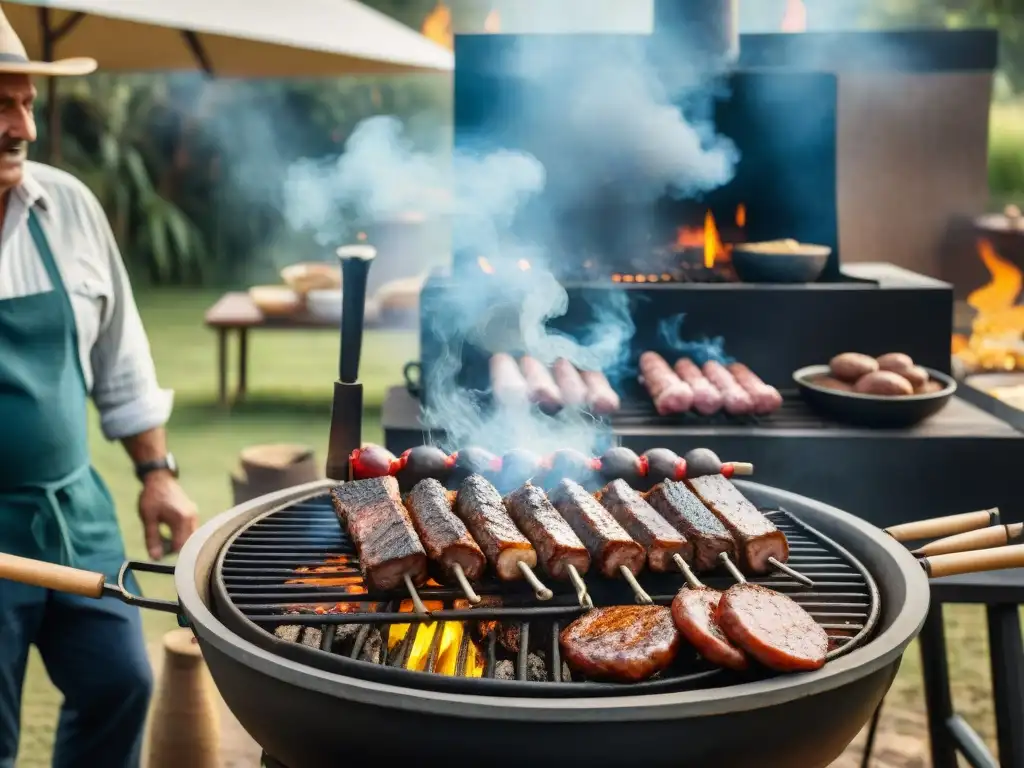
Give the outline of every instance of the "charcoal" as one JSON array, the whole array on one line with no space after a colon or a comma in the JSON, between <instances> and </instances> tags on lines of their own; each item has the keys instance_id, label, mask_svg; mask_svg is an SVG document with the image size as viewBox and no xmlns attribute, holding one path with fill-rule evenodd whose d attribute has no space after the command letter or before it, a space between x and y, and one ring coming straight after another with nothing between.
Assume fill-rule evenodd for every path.
<instances>
[{"instance_id":1,"label":"charcoal","mask_svg":"<svg viewBox=\"0 0 1024 768\"><path fill-rule=\"evenodd\" d=\"M367 635L365 642L358 657L361 660L376 664L381 662L383 643L383 639L380 631L376 628L372 628Z\"/></svg>"},{"instance_id":2,"label":"charcoal","mask_svg":"<svg viewBox=\"0 0 1024 768\"><path fill-rule=\"evenodd\" d=\"M303 628L298 625L286 625L276 627L273 634L279 639L284 641L293 643L298 642L301 632Z\"/></svg>"},{"instance_id":3,"label":"charcoal","mask_svg":"<svg viewBox=\"0 0 1024 768\"><path fill-rule=\"evenodd\" d=\"M323 638L323 631L315 627L304 627L300 641L302 645L312 648L320 649Z\"/></svg>"},{"instance_id":4,"label":"charcoal","mask_svg":"<svg viewBox=\"0 0 1024 768\"><path fill-rule=\"evenodd\" d=\"M496 663L495 667L494 678L501 680L515 680L516 678L515 664L509 660L501 660Z\"/></svg>"},{"instance_id":5,"label":"charcoal","mask_svg":"<svg viewBox=\"0 0 1024 768\"><path fill-rule=\"evenodd\" d=\"M529 653L527 657L527 663L526 680L533 682L543 682L548 679L547 666L544 660L537 653Z\"/></svg>"}]
</instances>

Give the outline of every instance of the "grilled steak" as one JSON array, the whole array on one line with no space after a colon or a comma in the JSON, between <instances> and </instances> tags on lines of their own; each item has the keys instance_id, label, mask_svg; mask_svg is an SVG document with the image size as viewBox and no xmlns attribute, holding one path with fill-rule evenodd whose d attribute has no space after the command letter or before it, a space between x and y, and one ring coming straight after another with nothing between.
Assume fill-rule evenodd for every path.
<instances>
[{"instance_id":1,"label":"grilled steak","mask_svg":"<svg viewBox=\"0 0 1024 768\"><path fill-rule=\"evenodd\" d=\"M598 494L599 501L636 542L646 549L648 567L655 572L664 572L676 569L671 560L674 554L680 554L687 562L693 559L693 544L677 531L635 490L624 479L616 479L605 486Z\"/></svg>"},{"instance_id":2,"label":"grilled steak","mask_svg":"<svg viewBox=\"0 0 1024 768\"><path fill-rule=\"evenodd\" d=\"M706 587L691 588L686 586L678 592L671 605L672 616L676 627L683 638L692 645L703 658L709 662L725 668L741 671L748 667L748 661L744 653L729 641L715 621L715 614L722 592Z\"/></svg>"},{"instance_id":3,"label":"grilled steak","mask_svg":"<svg viewBox=\"0 0 1024 768\"><path fill-rule=\"evenodd\" d=\"M774 557L784 563L788 558L788 543L784 534L752 505L728 478L719 474L687 479L686 484L726 527L734 538L740 559L740 565L749 572L759 574L765 573L770 569L769 558Z\"/></svg>"},{"instance_id":4,"label":"grilled steak","mask_svg":"<svg viewBox=\"0 0 1024 768\"><path fill-rule=\"evenodd\" d=\"M631 605L602 608L589 611L565 628L560 635L560 645L563 656L571 668L590 678L632 682L645 680L669 666L678 652L680 637L673 623L671 611L667 607L651 605Z\"/></svg>"},{"instance_id":5,"label":"grilled steak","mask_svg":"<svg viewBox=\"0 0 1024 768\"><path fill-rule=\"evenodd\" d=\"M733 537L725 526L682 482L663 481L646 494L647 500L693 547L693 566L699 571L713 570L718 564L719 553L726 552L732 559L736 557L736 545Z\"/></svg>"},{"instance_id":6,"label":"grilled steak","mask_svg":"<svg viewBox=\"0 0 1024 768\"><path fill-rule=\"evenodd\" d=\"M403 584L403 576L408 574L415 585L423 584L427 576L427 557L407 511L401 501L397 480L390 476L348 482L337 486L332 490L331 495L336 514L346 527L357 549L360 567L365 579L379 590L393 589Z\"/></svg>"},{"instance_id":7,"label":"grilled steak","mask_svg":"<svg viewBox=\"0 0 1024 768\"><path fill-rule=\"evenodd\" d=\"M601 573L606 577L613 578L620 575L620 566L626 566L635 576L642 569L647 556L642 546L631 539L628 533L600 503L580 485L573 480L563 479L551 493L551 500L557 510L568 523L586 547Z\"/></svg>"},{"instance_id":8,"label":"grilled steak","mask_svg":"<svg viewBox=\"0 0 1024 768\"><path fill-rule=\"evenodd\" d=\"M467 579L474 580L480 577L486 565L486 559L481 549L470 535L463 521L453 512L451 500L445 487L432 477L419 481L405 500L413 523L428 556L443 567L445 573L452 573L456 564L461 567Z\"/></svg>"},{"instance_id":9,"label":"grilled steak","mask_svg":"<svg viewBox=\"0 0 1024 768\"><path fill-rule=\"evenodd\" d=\"M817 670L824 665L829 643L827 633L805 610L789 597L757 584L745 583L731 586L722 596L715 614L715 621L729 639L766 667L783 672Z\"/></svg>"},{"instance_id":10,"label":"grilled steak","mask_svg":"<svg viewBox=\"0 0 1024 768\"><path fill-rule=\"evenodd\" d=\"M559 514L539 487L528 483L505 497L505 505L509 515L534 546L545 572L555 579L567 579L569 566L573 565L582 576L590 566L590 556L586 548L563 517Z\"/></svg>"},{"instance_id":11,"label":"grilled steak","mask_svg":"<svg viewBox=\"0 0 1024 768\"><path fill-rule=\"evenodd\" d=\"M465 524L502 581L522 579L522 575L517 563L522 561L532 568L537 565L537 554L530 542L518 529L510 517L496 488L481 475L472 474L462 482L457 495L454 508L457 515Z\"/></svg>"}]
</instances>

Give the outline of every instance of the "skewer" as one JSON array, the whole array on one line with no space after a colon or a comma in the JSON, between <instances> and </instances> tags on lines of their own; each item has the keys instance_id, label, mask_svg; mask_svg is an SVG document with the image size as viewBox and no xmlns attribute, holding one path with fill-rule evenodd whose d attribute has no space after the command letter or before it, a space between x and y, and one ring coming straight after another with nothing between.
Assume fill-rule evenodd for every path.
<instances>
[{"instance_id":1,"label":"skewer","mask_svg":"<svg viewBox=\"0 0 1024 768\"><path fill-rule=\"evenodd\" d=\"M747 462L725 462L722 467L721 474L728 478L735 476L750 476L754 474L754 464Z\"/></svg>"},{"instance_id":2,"label":"skewer","mask_svg":"<svg viewBox=\"0 0 1024 768\"><path fill-rule=\"evenodd\" d=\"M517 562L517 566L523 575L524 578L534 590L536 598L541 601L546 601L552 599L554 593L544 585L538 578L528 564L520 560Z\"/></svg>"},{"instance_id":3,"label":"skewer","mask_svg":"<svg viewBox=\"0 0 1024 768\"><path fill-rule=\"evenodd\" d=\"M452 567L453 572L462 590L470 603L474 605L480 603L482 598L476 593L465 574L462 566L458 563L454 563Z\"/></svg>"},{"instance_id":4,"label":"skewer","mask_svg":"<svg viewBox=\"0 0 1024 768\"><path fill-rule=\"evenodd\" d=\"M654 602L650 596L637 581L633 573L624 565L620 565L620 571L623 577L627 582L635 594L637 603L642 604L653 604Z\"/></svg>"},{"instance_id":5,"label":"skewer","mask_svg":"<svg viewBox=\"0 0 1024 768\"><path fill-rule=\"evenodd\" d=\"M773 556L770 556L767 561L778 570L808 587L814 587L814 582L810 579L779 560Z\"/></svg>"},{"instance_id":6,"label":"skewer","mask_svg":"<svg viewBox=\"0 0 1024 768\"><path fill-rule=\"evenodd\" d=\"M727 569L738 584L742 584L746 583L746 579L729 557L727 552L721 552L719 557Z\"/></svg>"},{"instance_id":7,"label":"skewer","mask_svg":"<svg viewBox=\"0 0 1024 768\"><path fill-rule=\"evenodd\" d=\"M680 555L677 553L672 556L673 561L681 571L689 587L693 589L703 588L703 584L694 573L690 567Z\"/></svg>"},{"instance_id":8,"label":"skewer","mask_svg":"<svg viewBox=\"0 0 1024 768\"><path fill-rule=\"evenodd\" d=\"M592 609L594 605L588 593L586 585L578 571L574 565L570 564L567 567L567 571L572 582L576 590L578 600L581 606L588 609Z\"/></svg>"},{"instance_id":9,"label":"skewer","mask_svg":"<svg viewBox=\"0 0 1024 768\"><path fill-rule=\"evenodd\" d=\"M429 612L424 605L412 580L408 573L404 573L403 578L404 582L414 606L415 612L420 614L429 615Z\"/></svg>"}]
</instances>

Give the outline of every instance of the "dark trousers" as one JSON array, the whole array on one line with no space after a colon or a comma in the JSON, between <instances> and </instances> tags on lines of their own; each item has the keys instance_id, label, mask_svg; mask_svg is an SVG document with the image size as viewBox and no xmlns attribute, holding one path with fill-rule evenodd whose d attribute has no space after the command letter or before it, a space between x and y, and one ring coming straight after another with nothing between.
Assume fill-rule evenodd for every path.
<instances>
[{"instance_id":1,"label":"dark trousers","mask_svg":"<svg viewBox=\"0 0 1024 768\"><path fill-rule=\"evenodd\" d=\"M140 765L143 734L152 687L152 673L143 638L140 611L113 599L94 600L0 580L0 768L14 768L18 745L22 688L30 645L37 645L51 680L65 696L58 722L53 762L54 768L136 768Z\"/></svg>"}]
</instances>

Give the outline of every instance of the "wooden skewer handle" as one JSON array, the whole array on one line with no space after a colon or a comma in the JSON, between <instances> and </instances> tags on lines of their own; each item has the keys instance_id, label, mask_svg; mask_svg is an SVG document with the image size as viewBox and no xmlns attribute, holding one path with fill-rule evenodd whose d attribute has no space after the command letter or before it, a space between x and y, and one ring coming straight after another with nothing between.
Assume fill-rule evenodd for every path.
<instances>
[{"instance_id":1,"label":"wooden skewer handle","mask_svg":"<svg viewBox=\"0 0 1024 768\"><path fill-rule=\"evenodd\" d=\"M52 590L93 598L102 598L105 579L103 574L82 570L38 560L30 559L4 553L0 553L0 578Z\"/></svg>"},{"instance_id":2,"label":"wooden skewer handle","mask_svg":"<svg viewBox=\"0 0 1024 768\"><path fill-rule=\"evenodd\" d=\"M1017 523L1008 525L992 526L935 540L912 552L917 556L930 556L977 550L1003 546L1020 539L1024 533L1024 523Z\"/></svg>"},{"instance_id":3,"label":"wooden skewer handle","mask_svg":"<svg viewBox=\"0 0 1024 768\"><path fill-rule=\"evenodd\" d=\"M1024 567L1024 545L1014 545L974 551L946 554L923 558L919 561L929 576L935 578L954 575L1012 568Z\"/></svg>"},{"instance_id":4,"label":"wooden skewer handle","mask_svg":"<svg viewBox=\"0 0 1024 768\"><path fill-rule=\"evenodd\" d=\"M902 542L953 535L986 527L997 523L999 519L998 509L993 509L935 518L897 525L884 530L897 541Z\"/></svg>"}]
</instances>

